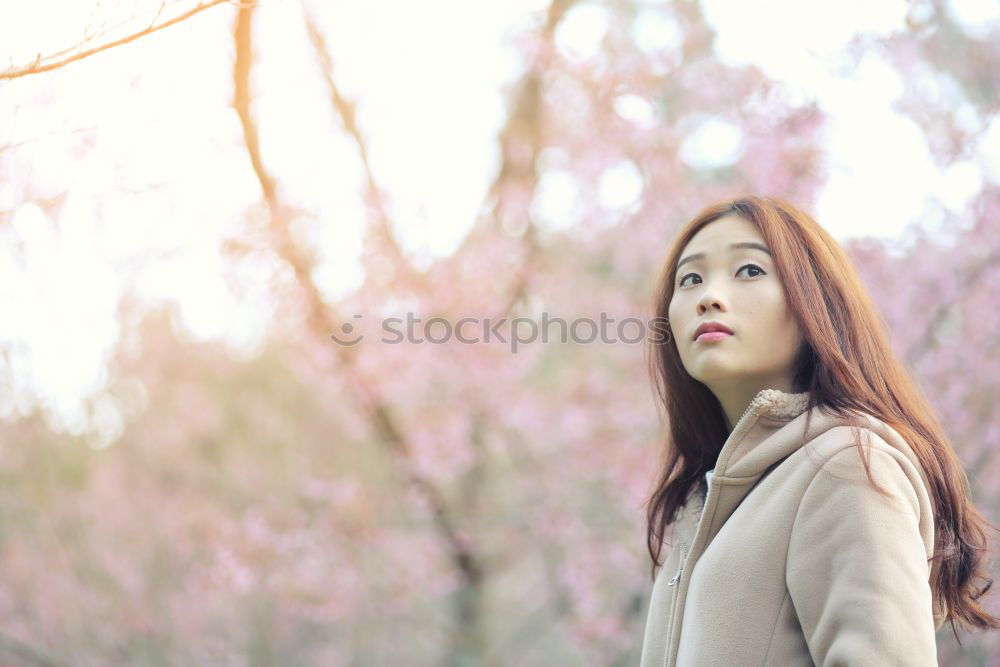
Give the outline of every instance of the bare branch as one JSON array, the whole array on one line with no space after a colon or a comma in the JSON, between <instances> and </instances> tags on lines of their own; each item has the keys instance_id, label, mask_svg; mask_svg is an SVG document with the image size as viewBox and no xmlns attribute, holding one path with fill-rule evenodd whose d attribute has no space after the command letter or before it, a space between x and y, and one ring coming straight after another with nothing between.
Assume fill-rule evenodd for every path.
<instances>
[{"instance_id":1,"label":"bare branch","mask_svg":"<svg viewBox=\"0 0 1000 667\"><path fill-rule=\"evenodd\" d=\"M542 101L544 85L543 76L544 68L531 64L514 94L514 105L499 136L502 157L500 169L486 196L486 201L493 200L488 228L495 229L503 217L504 192L512 183L532 192L537 188L537 159L543 147L542 127L544 112ZM525 256L510 285L504 305L492 316L497 319L507 315L527 291L537 252L535 227L529 217L523 237ZM541 39L548 44L552 42L557 28L577 0L553 0L549 6L541 32ZM526 152L520 148L526 142L531 149Z\"/></svg>"},{"instance_id":2,"label":"bare branch","mask_svg":"<svg viewBox=\"0 0 1000 667\"><path fill-rule=\"evenodd\" d=\"M235 27L234 104L244 130L245 141L253 168L261 185L271 216L271 230L278 254L293 270L297 283L303 291L308 305L307 321L311 329L323 333L339 330L337 326L342 320L330 305L325 303L313 280L307 263L289 236L287 221L287 209L279 200L274 180L265 167L260 151L257 127L250 111L249 81L252 62L252 7L243 7L238 11ZM485 573L478 558L460 536L453 517L443 496L431 482L411 469L404 469L403 474L410 486L426 499L431 509L435 526L446 543L457 568L471 587L479 587ZM350 376L353 384L359 390L358 395L370 415L381 442L397 455L394 459L398 461L407 454L410 447L404 432L397 424L390 409L371 387L354 370L355 347L336 346L342 370Z\"/></svg>"},{"instance_id":3,"label":"bare branch","mask_svg":"<svg viewBox=\"0 0 1000 667\"><path fill-rule=\"evenodd\" d=\"M103 51L129 42L185 20L198 13L216 5L227 3L233 4L233 0L209 0L181 14L158 25L152 25L141 31L99 46L87 50L54 62L42 64L43 60L54 57L50 56L43 58L40 53L33 63L26 65L9 69L0 73L0 80L11 79L53 70ZM65 54L65 50L56 55ZM85 42L93 37L86 37Z\"/></svg>"},{"instance_id":4,"label":"bare branch","mask_svg":"<svg viewBox=\"0 0 1000 667\"><path fill-rule=\"evenodd\" d=\"M368 198L376 208L378 231L394 256L396 266L417 282L421 281L399 246L393 232L391 221L385 202L385 197L375 178L370 161L367 143L356 121L356 103L345 96L334 79L332 58L326 44L325 37L308 11L303 7L304 18L308 34L322 72L330 97L332 106L338 115L344 128L356 145L365 175Z\"/></svg>"},{"instance_id":5,"label":"bare branch","mask_svg":"<svg viewBox=\"0 0 1000 667\"><path fill-rule=\"evenodd\" d=\"M137 17L133 16L122 21L110 27L91 34L87 34L81 42L77 44L54 53L50 53L44 60L51 60L59 57L79 49L84 45L91 41L111 33L125 25L135 21ZM157 10L157 17L161 13L163 8L169 5L176 4L182 0L173 0L171 3L163 2ZM102 29L104 25L102 22Z\"/></svg>"},{"instance_id":6,"label":"bare branch","mask_svg":"<svg viewBox=\"0 0 1000 667\"><path fill-rule=\"evenodd\" d=\"M461 535L451 508L440 490L427 478L403 463L409 453L410 445L404 432L396 422L390 408L354 369L355 347L336 346L340 369L348 375L372 421L379 440L394 455L389 459L399 465L399 474L429 505L435 530L445 544L451 561L465 583L458 598L460 627L456 634L456 645L464 645L469 637L474 637L483 582L486 572L478 555ZM235 109L239 115L252 165L263 190L271 216L271 230L278 253L290 266L307 302L307 323L312 330L324 333L336 330L335 323L342 320L323 299L288 232L287 209L279 200L274 180L266 170L260 152L257 129L250 111L249 79L252 62L252 8L241 8L238 13L234 32L236 59L234 66Z\"/></svg>"},{"instance_id":7,"label":"bare branch","mask_svg":"<svg viewBox=\"0 0 1000 667\"><path fill-rule=\"evenodd\" d=\"M100 125L89 125L62 132L55 130L24 139L15 143L9 143L0 145L0 153L11 150L62 134L66 136L95 131L99 129Z\"/></svg>"}]
</instances>

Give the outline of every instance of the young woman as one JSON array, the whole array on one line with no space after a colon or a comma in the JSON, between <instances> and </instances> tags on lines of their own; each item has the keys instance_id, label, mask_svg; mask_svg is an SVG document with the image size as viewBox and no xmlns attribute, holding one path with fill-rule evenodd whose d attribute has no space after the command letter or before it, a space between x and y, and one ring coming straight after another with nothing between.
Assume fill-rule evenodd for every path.
<instances>
[{"instance_id":1,"label":"young woman","mask_svg":"<svg viewBox=\"0 0 1000 667\"><path fill-rule=\"evenodd\" d=\"M642 667L682 665L937 665L935 633L947 619L977 629L1000 627L1000 622L976 602L991 586L986 558L986 522L970 501L968 480L928 402L891 351L884 326L844 250L808 215L783 199L748 197L707 208L681 230L667 257L656 295L656 316L670 334L652 345L652 372L670 423L665 462L648 505L648 539L654 581L641 657ZM665 561L659 559L668 527L672 530Z\"/></svg>"}]
</instances>

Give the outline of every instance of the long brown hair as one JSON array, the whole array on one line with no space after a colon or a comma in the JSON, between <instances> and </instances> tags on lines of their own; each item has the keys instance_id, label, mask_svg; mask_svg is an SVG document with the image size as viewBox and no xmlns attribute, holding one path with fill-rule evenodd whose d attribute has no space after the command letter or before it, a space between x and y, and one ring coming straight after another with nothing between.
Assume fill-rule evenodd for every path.
<instances>
[{"instance_id":1,"label":"long brown hair","mask_svg":"<svg viewBox=\"0 0 1000 667\"><path fill-rule=\"evenodd\" d=\"M943 604L957 640L956 620L967 629L1000 628L1000 621L975 602L993 586L988 573L986 526L996 529L979 513L971 501L968 478L926 398L891 350L884 322L869 297L847 253L811 216L782 198L747 196L707 207L681 229L669 253L656 288L654 307L657 322L666 322L674 289L678 257L688 242L705 225L727 214L737 214L756 226L770 249L790 310L800 326L805 339L793 365L793 392L809 391L809 406L850 419L859 412L877 417L897 431L913 449L927 477L935 511L935 549L931 561L937 561L937 575L931 583L935 599ZM658 567L663 537L691 492L711 468L728 435L722 406L711 391L684 370L673 336L651 343L650 372L669 424L664 461L655 490L647 502L647 542L652 561L652 576ZM869 481L876 486L861 444L857 442ZM975 580L986 582L982 588L975 587Z\"/></svg>"}]
</instances>

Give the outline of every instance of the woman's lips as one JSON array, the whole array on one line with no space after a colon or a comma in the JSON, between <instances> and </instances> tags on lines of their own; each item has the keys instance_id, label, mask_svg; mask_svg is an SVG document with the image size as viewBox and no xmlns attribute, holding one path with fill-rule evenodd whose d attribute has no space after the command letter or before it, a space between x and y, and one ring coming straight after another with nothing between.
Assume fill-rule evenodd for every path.
<instances>
[{"instance_id":1,"label":"woman's lips","mask_svg":"<svg viewBox=\"0 0 1000 667\"><path fill-rule=\"evenodd\" d=\"M732 334L719 331L710 331L702 334L697 338L695 342L709 342L719 340L730 337Z\"/></svg>"}]
</instances>

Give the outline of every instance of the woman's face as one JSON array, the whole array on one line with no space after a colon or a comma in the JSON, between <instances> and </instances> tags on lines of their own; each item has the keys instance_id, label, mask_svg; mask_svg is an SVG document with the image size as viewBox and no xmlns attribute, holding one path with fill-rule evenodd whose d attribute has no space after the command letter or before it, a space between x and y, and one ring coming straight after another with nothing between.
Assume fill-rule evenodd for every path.
<instances>
[{"instance_id":1,"label":"woman's face","mask_svg":"<svg viewBox=\"0 0 1000 667\"><path fill-rule=\"evenodd\" d=\"M764 240L755 225L737 215L731 214L707 224L692 237L681 253L668 314L669 323L684 367L690 375L707 386L716 394L742 394L752 396L760 389L772 388L790 392L793 361L802 341L799 328L788 308L775 266L769 252L756 247L732 247L732 244L755 244L766 248ZM698 326L709 321L721 323L731 330L732 334L694 340Z\"/></svg>"}]
</instances>

